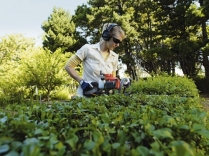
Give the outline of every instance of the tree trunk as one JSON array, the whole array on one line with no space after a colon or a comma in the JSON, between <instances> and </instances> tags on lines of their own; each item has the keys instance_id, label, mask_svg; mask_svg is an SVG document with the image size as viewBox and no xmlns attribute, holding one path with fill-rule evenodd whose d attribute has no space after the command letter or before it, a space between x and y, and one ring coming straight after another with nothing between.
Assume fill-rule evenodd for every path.
<instances>
[{"instance_id":1,"label":"tree trunk","mask_svg":"<svg viewBox=\"0 0 209 156\"><path fill-rule=\"evenodd\" d=\"M128 63L127 66L127 71L130 76L131 76L132 80L136 80L136 76L135 71L132 67L132 65Z\"/></svg>"},{"instance_id":2,"label":"tree trunk","mask_svg":"<svg viewBox=\"0 0 209 156\"><path fill-rule=\"evenodd\" d=\"M209 62L208 57L205 52L204 54L203 52L203 65L205 69L205 77L208 81L209 79ZM202 38L203 42L207 40L208 36L207 37L206 23L204 17L202 20ZM204 6L204 0L199 0L200 6Z\"/></svg>"}]
</instances>

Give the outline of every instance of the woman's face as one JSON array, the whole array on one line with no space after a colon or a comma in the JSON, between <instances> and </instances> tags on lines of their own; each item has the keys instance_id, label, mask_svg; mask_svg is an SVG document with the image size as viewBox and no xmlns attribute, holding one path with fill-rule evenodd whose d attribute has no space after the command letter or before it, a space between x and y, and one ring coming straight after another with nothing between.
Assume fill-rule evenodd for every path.
<instances>
[{"instance_id":1,"label":"woman's face","mask_svg":"<svg viewBox=\"0 0 209 156\"><path fill-rule=\"evenodd\" d=\"M113 50L117 47L118 47L121 42L122 42L122 38L120 33L118 32L116 33L115 33L107 43L108 48L109 50Z\"/></svg>"}]
</instances>

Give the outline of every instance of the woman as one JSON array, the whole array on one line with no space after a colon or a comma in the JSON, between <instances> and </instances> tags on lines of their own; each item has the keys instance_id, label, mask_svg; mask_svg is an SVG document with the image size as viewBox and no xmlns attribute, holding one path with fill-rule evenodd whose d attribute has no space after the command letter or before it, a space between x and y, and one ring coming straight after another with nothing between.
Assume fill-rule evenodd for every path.
<instances>
[{"instance_id":1,"label":"woman","mask_svg":"<svg viewBox=\"0 0 209 156\"><path fill-rule=\"evenodd\" d=\"M101 78L100 72L101 70L103 74L113 74L114 78L116 76L116 72L118 64L118 55L114 52L113 51L115 48L119 46L119 45L125 37L125 33L124 32L120 26L114 23L104 24L102 36L100 42L99 42L95 44L86 44L79 49L67 62L65 68L68 74L75 80L80 84L77 90L77 95L83 97L83 90L85 90L93 88L91 82L98 82ZM82 62L83 62L83 73L82 78L78 75L74 68Z\"/></svg>"}]
</instances>

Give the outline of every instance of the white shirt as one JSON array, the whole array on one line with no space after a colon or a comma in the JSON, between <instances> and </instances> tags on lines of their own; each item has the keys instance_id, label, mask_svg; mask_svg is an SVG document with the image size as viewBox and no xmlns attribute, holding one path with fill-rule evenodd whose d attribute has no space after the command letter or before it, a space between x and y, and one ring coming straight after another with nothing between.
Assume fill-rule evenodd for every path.
<instances>
[{"instance_id":1,"label":"white shirt","mask_svg":"<svg viewBox=\"0 0 209 156\"><path fill-rule=\"evenodd\" d=\"M101 78L100 72L101 70L103 74L112 74L112 72L117 70L118 62L118 54L110 50L110 52L109 56L105 59L103 58L102 53L100 49L100 43L96 43L98 44L86 44L79 49L76 53L76 55L80 58L83 63L83 74L82 79L88 82L98 82ZM81 87L79 86L77 90L77 95L79 96L83 96L83 91Z\"/></svg>"}]
</instances>

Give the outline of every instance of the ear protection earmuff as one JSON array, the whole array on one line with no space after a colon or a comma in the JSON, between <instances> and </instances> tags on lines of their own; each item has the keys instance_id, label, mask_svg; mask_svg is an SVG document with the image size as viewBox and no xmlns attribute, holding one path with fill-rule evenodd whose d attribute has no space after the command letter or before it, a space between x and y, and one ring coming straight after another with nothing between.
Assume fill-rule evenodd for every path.
<instances>
[{"instance_id":1,"label":"ear protection earmuff","mask_svg":"<svg viewBox=\"0 0 209 156\"><path fill-rule=\"evenodd\" d=\"M106 41L109 41L110 40L112 36L111 37L110 31L111 31L113 27L118 26L117 24L112 24L106 28L103 32L102 34L102 38Z\"/></svg>"}]
</instances>

